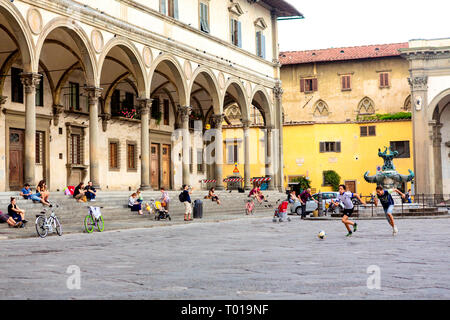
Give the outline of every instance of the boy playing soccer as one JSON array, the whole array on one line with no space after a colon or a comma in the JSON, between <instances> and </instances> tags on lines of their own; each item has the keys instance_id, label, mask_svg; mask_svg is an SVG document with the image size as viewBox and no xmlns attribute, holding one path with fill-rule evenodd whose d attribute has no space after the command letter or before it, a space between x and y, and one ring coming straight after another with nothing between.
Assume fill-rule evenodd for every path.
<instances>
[{"instance_id":1,"label":"boy playing soccer","mask_svg":"<svg viewBox=\"0 0 450 320\"><path fill-rule=\"evenodd\" d=\"M384 190L382 186L377 186L376 189L376 193L377 197L374 199L376 207L378 204L379 199L382 205L386 216L386 218L393 229L393 235L396 235L398 233L398 229L395 225L394 219L392 214L394 207L394 201L389 191L385 190ZM402 192L397 189L392 189L404 198L405 196Z\"/></svg>"},{"instance_id":2,"label":"boy playing soccer","mask_svg":"<svg viewBox=\"0 0 450 320\"><path fill-rule=\"evenodd\" d=\"M364 204L359 195L348 191L346 191L346 185L339 185L339 194L336 200L331 202L336 206L338 206L338 203L334 201L341 201L344 206L344 211L342 219L342 223L343 222L348 231L347 237L351 236L354 231L357 231L357 223L352 221L348 220L352 214L354 209L354 206L352 201L352 197L356 197L360 202ZM350 225L353 226L353 232L350 230Z\"/></svg>"}]
</instances>

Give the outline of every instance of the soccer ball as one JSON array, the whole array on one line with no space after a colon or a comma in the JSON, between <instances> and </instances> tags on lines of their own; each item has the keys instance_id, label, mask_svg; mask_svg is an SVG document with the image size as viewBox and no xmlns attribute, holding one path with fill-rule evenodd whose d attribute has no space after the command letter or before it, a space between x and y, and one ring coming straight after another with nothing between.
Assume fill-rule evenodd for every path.
<instances>
[{"instance_id":1,"label":"soccer ball","mask_svg":"<svg viewBox=\"0 0 450 320\"><path fill-rule=\"evenodd\" d=\"M325 239L326 235L325 231L321 230L318 234L318 238L321 239Z\"/></svg>"}]
</instances>

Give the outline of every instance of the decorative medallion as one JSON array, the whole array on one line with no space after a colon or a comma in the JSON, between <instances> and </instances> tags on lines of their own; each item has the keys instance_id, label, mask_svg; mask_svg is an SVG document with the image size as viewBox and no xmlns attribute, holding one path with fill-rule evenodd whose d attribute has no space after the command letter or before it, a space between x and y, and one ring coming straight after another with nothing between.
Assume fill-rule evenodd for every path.
<instances>
[{"instance_id":1,"label":"decorative medallion","mask_svg":"<svg viewBox=\"0 0 450 320\"><path fill-rule=\"evenodd\" d=\"M218 83L220 88L223 89L224 89L225 85L225 78L223 73L221 72L220 71L218 78Z\"/></svg>"},{"instance_id":2,"label":"decorative medallion","mask_svg":"<svg viewBox=\"0 0 450 320\"><path fill-rule=\"evenodd\" d=\"M142 53L145 66L149 68L151 67L152 57L152 53L150 48L148 47L144 47L143 49L143 53Z\"/></svg>"},{"instance_id":3,"label":"decorative medallion","mask_svg":"<svg viewBox=\"0 0 450 320\"><path fill-rule=\"evenodd\" d=\"M104 43L103 37L101 32L95 29L94 29L91 34L91 41L94 49L97 53L101 53Z\"/></svg>"},{"instance_id":4,"label":"decorative medallion","mask_svg":"<svg viewBox=\"0 0 450 320\"><path fill-rule=\"evenodd\" d=\"M33 8L30 8L27 13L27 21L31 31L33 34L37 35L41 33L43 24L42 17L40 13L37 9Z\"/></svg>"},{"instance_id":5,"label":"decorative medallion","mask_svg":"<svg viewBox=\"0 0 450 320\"><path fill-rule=\"evenodd\" d=\"M184 64L184 71L187 79L190 80L192 75L192 68L191 64L187 59Z\"/></svg>"},{"instance_id":6,"label":"decorative medallion","mask_svg":"<svg viewBox=\"0 0 450 320\"><path fill-rule=\"evenodd\" d=\"M422 107L422 98L423 97L419 96L415 98L415 106L417 111L420 111Z\"/></svg>"}]
</instances>

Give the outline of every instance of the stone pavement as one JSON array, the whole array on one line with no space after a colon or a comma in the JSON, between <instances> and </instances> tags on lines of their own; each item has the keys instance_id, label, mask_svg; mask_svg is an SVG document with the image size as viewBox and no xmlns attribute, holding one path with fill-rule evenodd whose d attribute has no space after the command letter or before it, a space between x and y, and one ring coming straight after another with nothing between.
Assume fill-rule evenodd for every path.
<instances>
[{"instance_id":1,"label":"stone pavement","mask_svg":"<svg viewBox=\"0 0 450 320\"><path fill-rule=\"evenodd\" d=\"M3 240L0 252L0 269L4 271L0 281L0 299L375 299L450 299L450 274L449 219L398 219L399 235L393 238L390 228L385 220L361 220L358 231L350 238L345 238L345 227L338 221L301 221L297 216L289 223L273 223L269 217L264 218L242 219L217 223L198 223L146 229L135 229L89 234L76 234L26 239ZM380 267L380 289L369 289L367 268L374 265ZM67 280L74 275L66 272L71 264L80 267L80 289L68 289ZM327 232L326 240L319 240L316 236L321 228Z\"/></svg>"}]
</instances>

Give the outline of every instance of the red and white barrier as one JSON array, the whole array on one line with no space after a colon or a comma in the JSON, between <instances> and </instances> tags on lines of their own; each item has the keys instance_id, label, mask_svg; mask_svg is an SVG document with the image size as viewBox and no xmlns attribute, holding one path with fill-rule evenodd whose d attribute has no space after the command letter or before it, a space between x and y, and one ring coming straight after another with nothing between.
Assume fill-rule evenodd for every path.
<instances>
[{"instance_id":1,"label":"red and white barrier","mask_svg":"<svg viewBox=\"0 0 450 320\"><path fill-rule=\"evenodd\" d=\"M204 180L199 180L200 183L214 183L218 180L214 179L202 179Z\"/></svg>"},{"instance_id":2,"label":"red and white barrier","mask_svg":"<svg viewBox=\"0 0 450 320\"><path fill-rule=\"evenodd\" d=\"M266 182L271 180L271 178L270 177L266 177L264 178L255 178L250 180L250 182L258 182L256 183L262 182Z\"/></svg>"},{"instance_id":3,"label":"red and white barrier","mask_svg":"<svg viewBox=\"0 0 450 320\"><path fill-rule=\"evenodd\" d=\"M242 178L227 178L222 181L224 182L241 182L245 180Z\"/></svg>"}]
</instances>

